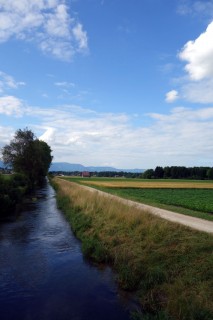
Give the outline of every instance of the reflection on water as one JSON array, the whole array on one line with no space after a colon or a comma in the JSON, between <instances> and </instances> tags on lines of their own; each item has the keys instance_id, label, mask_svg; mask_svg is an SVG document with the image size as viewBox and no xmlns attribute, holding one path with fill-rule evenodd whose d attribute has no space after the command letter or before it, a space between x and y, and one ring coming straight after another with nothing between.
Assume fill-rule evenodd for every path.
<instances>
[{"instance_id":1,"label":"reflection on water","mask_svg":"<svg viewBox=\"0 0 213 320\"><path fill-rule=\"evenodd\" d=\"M0 225L0 319L5 320L35 320L67 320L72 320L129 319L129 305L124 297L118 290L114 282L112 273L109 268L97 269L83 259L79 242L73 235L69 225L60 211L56 208L55 193L51 186L47 183L43 189L39 191L37 195L38 201L28 206L15 221L6 223Z\"/></svg>"}]
</instances>

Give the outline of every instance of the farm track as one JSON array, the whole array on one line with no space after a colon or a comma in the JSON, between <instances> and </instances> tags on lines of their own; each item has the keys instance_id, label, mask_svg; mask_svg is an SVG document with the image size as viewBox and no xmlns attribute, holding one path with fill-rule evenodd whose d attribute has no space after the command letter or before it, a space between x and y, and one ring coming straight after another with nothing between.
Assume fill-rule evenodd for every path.
<instances>
[{"instance_id":1,"label":"farm track","mask_svg":"<svg viewBox=\"0 0 213 320\"><path fill-rule=\"evenodd\" d=\"M194 229L197 230L209 233L213 233L213 222L206 220L181 214L173 212L168 210L162 209L148 205L147 205L130 200L122 198L118 196L112 195L106 192L101 191L91 187L87 186L81 184L80 186L85 189L89 190L91 192L96 192L101 195L108 198L115 199L127 205L140 209L144 210L150 213L160 217L169 221L181 224Z\"/></svg>"}]
</instances>

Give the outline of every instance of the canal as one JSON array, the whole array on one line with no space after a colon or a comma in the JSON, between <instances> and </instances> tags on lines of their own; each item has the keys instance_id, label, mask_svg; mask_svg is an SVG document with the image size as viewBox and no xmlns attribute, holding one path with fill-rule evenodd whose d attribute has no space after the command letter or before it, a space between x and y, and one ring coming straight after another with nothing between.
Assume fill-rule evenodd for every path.
<instances>
[{"instance_id":1,"label":"canal","mask_svg":"<svg viewBox=\"0 0 213 320\"><path fill-rule=\"evenodd\" d=\"M69 224L61 211L57 209L55 191L47 182L44 187L38 191L36 195L37 201L28 204L21 214L12 221L1 223L0 228L0 320L7 320L81 320L116 320L120 319L125 320L130 319L130 310L132 306L124 292L120 291L115 283L114 276L110 268L94 266L82 256L81 245L73 234Z\"/></svg>"}]
</instances>

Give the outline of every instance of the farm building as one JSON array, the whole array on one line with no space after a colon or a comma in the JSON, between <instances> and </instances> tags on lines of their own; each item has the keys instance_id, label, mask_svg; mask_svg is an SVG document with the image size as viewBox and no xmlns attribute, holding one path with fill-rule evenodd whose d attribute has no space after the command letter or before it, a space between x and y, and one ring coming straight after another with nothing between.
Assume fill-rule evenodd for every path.
<instances>
[{"instance_id":1,"label":"farm building","mask_svg":"<svg viewBox=\"0 0 213 320\"><path fill-rule=\"evenodd\" d=\"M82 177L85 178L91 177L90 176L90 172L86 171L83 171L82 173Z\"/></svg>"}]
</instances>

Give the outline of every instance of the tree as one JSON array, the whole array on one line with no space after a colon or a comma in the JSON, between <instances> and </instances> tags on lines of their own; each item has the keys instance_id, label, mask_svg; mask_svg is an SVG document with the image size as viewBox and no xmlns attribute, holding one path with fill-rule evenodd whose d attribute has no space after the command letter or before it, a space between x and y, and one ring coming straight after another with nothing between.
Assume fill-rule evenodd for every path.
<instances>
[{"instance_id":1,"label":"tree","mask_svg":"<svg viewBox=\"0 0 213 320\"><path fill-rule=\"evenodd\" d=\"M211 169L210 167L207 171L207 178L213 180L213 166Z\"/></svg>"},{"instance_id":2,"label":"tree","mask_svg":"<svg viewBox=\"0 0 213 320\"><path fill-rule=\"evenodd\" d=\"M145 171L142 176L144 179L150 179L154 178L154 170L153 169L149 169Z\"/></svg>"},{"instance_id":3,"label":"tree","mask_svg":"<svg viewBox=\"0 0 213 320\"><path fill-rule=\"evenodd\" d=\"M162 167L158 166L157 166L154 171L154 174L155 178L163 178L164 174L164 169Z\"/></svg>"},{"instance_id":4,"label":"tree","mask_svg":"<svg viewBox=\"0 0 213 320\"><path fill-rule=\"evenodd\" d=\"M22 173L28 178L31 187L41 182L47 174L50 165L53 157L51 155L51 149L47 143L36 138L33 132L27 128L23 130L20 129L16 131L14 138L11 142L2 149L2 157L5 164L12 167L15 172Z\"/></svg>"}]
</instances>

